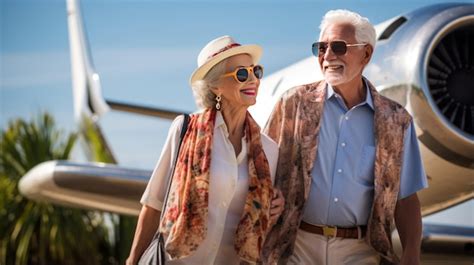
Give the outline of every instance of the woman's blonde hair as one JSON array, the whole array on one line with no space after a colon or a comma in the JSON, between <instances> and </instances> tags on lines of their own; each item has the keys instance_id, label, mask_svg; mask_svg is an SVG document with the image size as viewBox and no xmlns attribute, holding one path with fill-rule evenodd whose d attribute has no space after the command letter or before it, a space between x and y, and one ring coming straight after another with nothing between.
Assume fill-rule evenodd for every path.
<instances>
[{"instance_id":1,"label":"woman's blonde hair","mask_svg":"<svg viewBox=\"0 0 474 265\"><path fill-rule=\"evenodd\" d=\"M225 59L220 62L214 66L209 71L202 80L198 80L192 83L192 89L195 99L196 105L201 109L213 108L216 104L215 95L212 90L212 87L215 87L221 75L223 75L225 72L226 63L227 59Z\"/></svg>"}]
</instances>

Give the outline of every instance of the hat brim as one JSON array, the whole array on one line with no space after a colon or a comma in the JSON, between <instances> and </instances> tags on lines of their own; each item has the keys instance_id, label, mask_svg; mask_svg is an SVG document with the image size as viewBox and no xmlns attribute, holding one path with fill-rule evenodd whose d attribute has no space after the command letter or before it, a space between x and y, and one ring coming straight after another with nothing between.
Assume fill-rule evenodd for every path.
<instances>
[{"instance_id":1,"label":"hat brim","mask_svg":"<svg viewBox=\"0 0 474 265\"><path fill-rule=\"evenodd\" d=\"M260 60L263 50L259 45L249 44L251 45L244 45L232 48L221 53L215 56L209 60L201 66L196 69L192 74L189 81L191 87L194 82L198 80L202 80L211 68L223 60L235 55L242 54L248 54L252 57L254 65Z\"/></svg>"}]
</instances>

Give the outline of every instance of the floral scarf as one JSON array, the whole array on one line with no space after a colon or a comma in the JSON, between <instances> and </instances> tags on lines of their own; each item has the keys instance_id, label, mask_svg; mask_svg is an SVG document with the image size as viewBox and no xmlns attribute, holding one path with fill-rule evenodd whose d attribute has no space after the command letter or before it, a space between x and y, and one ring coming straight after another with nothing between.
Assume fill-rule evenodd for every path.
<instances>
[{"instance_id":1,"label":"floral scarf","mask_svg":"<svg viewBox=\"0 0 474 265\"><path fill-rule=\"evenodd\" d=\"M169 194L165 213L160 226L160 231L168 236L165 248L171 259L177 259L191 255L205 238L207 232L209 183L214 126L216 115L216 109L209 109L200 114L191 115L187 131L184 137L172 181L172 186ZM247 139L249 186L244 210L236 231L234 242L234 246L237 253L243 260L250 262L259 262L264 241L270 227L270 206L273 193L269 166L260 140L260 128L247 111L244 128Z\"/></svg>"}]
</instances>

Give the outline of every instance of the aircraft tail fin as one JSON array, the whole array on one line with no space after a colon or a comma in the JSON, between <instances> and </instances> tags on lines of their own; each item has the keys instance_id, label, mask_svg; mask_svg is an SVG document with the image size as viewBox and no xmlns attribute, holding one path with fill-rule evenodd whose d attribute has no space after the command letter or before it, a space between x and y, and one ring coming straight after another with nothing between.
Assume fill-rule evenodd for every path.
<instances>
[{"instance_id":1,"label":"aircraft tail fin","mask_svg":"<svg viewBox=\"0 0 474 265\"><path fill-rule=\"evenodd\" d=\"M87 38L85 32L80 7L78 1L74 0L67 0L67 10L71 60L72 81L74 102L74 113L76 121L80 122L84 116L89 117L100 116L106 113L110 108L102 95L99 75L97 73L94 68Z\"/></svg>"}]
</instances>

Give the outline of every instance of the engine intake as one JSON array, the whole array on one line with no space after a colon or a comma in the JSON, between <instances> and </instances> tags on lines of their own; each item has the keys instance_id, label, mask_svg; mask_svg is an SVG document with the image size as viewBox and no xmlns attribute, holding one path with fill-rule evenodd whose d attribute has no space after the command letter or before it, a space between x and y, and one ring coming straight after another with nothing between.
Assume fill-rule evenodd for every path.
<instances>
[{"instance_id":1,"label":"engine intake","mask_svg":"<svg viewBox=\"0 0 474 265\"><path fill-rule=\"evenodd\" d=\"M448 120L454 125L469 135L474 136L474 23L456 29L444 36L436 46L429 58L427 73L428 85L431 96L439 110L444 116Z\"/></svg>"}]
</instances>

